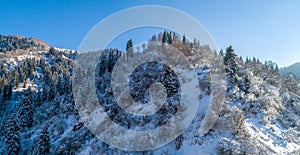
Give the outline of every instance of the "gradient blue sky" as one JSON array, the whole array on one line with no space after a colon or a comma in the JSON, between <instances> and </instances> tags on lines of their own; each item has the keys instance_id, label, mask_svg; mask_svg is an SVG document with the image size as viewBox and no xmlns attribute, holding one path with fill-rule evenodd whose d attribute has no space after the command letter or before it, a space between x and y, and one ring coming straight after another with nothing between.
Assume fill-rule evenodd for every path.
<instances>
[{"instance_id":1,"label":"gradient blue sky","mask_svg":"<svg viewBox=\"0 0 300 155\"><path fill-rule=\"evenodd\" d=\"M208 1L200 0L187 1L179 0L130 0L126 1L122 0L97 0L99 1L77 0L70 1L68 0L61 1L49 0L1 0L0 19L0 33L5 35L12 34L17 34L28 37L32 36L43 40L54 46L73 49L77 49L82 39L91 28L105 17L110 15L115 12L130 7L141 5L163 5L179 9L193 16L201 22L211 34L220 48L225 48L232 44L238 54L244 57L249 56L255 56L259 58L263 61L268 60L272 60L282 66L290 65L300 61L300 1L294 0L263 0L235 0L223 1L212 0Z\"/></svg>"}]
</instances>

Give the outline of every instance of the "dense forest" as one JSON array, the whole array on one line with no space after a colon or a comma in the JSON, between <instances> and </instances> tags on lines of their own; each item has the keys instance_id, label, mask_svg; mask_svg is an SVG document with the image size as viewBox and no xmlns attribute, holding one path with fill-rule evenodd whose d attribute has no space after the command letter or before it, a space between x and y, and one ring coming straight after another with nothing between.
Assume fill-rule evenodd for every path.
<instances>
[{"instance_id":1,"label":"dense forest","mask_svg":"<svg viewBox=\"0 0 300 155\"><path fill-rule=\"evenodd\" d=\"M181 153L187 150L192 151L196 149L208 154L300 154L300 147L300 117L300 81L292 72L282 76L276 63L269 61L264 62L255 57L248 57L244 58L236 54L234 47L230 46L220 51L211 51L207 45L201 45L199 40L188 41L185 36L180 37L173 32L165 31L151 37L150 42L134 49L132 38L125 44L127 52L116 49L107 49L103 51L107 53L98 61L102 64L97 72L106 72L111 73L114 65L119 57L129 57L137 52L151 52L154 44L168 44L178 49L188 57L208 51L223 59L226 71L227 88L226 93L226 100L219 118L213 128L204 136L199 135L198 130L203 119L202 115L196 115L191 125L181 135L168 145L152 150L141 152L134 152L121 150L108 145L95 137L84 125L75 107L75 102L73 97L72 84L73 69L76 55L81 54L79 51L62 49L50 46L37 39L14 36L0 36L0 154L127 154L168 154ZM191 58L198 75L200 88L206 93L200 95L203 101L210 96L211 91L209 86L210 66L203 61ZM107 79L99 78L99 83L104 84ZM103 85L98 85L97 89L101 92ZM126 116L118 121L125 122ZM166 91L174 91L171 87Z\"/></svg>"}]
</instances>

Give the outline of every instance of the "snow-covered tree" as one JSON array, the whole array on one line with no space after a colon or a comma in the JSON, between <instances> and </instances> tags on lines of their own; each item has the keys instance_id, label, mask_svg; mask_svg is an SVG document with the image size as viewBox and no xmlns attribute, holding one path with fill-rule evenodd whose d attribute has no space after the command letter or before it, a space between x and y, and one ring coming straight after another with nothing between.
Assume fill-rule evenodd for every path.
<instances>
[{"instance_id":1,"label":"snow-covered tree","mask_svg":"<svg viewBox=\"0 0 300 155\"><path fill-rule=\"evenodd\" d=\"M15 155L20 153L21 149L20 143L19 128L19 127L16 120L18 118L13 114L9 120L8 120L6 125L5 128L5 139L7 151L7 154L11 155Z\"/></svg>"},{"instance_id":2,"label":"snow-covered tree","mask_svg":"<svg viewBox=\"0 0 300 155\"><path fill-rule=\"evenodd\" d=\"M127 57L132 57L133 55L133 43L132 39L131 39L127 41L126 48L126 53Z\"/></svg>"},{"instance_id":3,"label":"snow-covered tree","mask_svg":"<svg viewBox=\"0 0 300 155\"><path fill-rule=\"evenodd\" d=\"M39 136L38 143L38 154L42 155L46 155L50 153L50 141L48 129L45 127L44 127Z\"/></svg>"},{"instance_id":4,"label":"snow-covered tree","mask_svg":"<svg viewBox=\"0 0 300 155\"><path fill-rule=\"evenodd\" d=\"M285 75L282 79L283 88L296 94L300 95L300 85L299 81L293 73L289 73Z\"/></svg>"},{"instance_id":5,"label":"snow-covered tree","mask_svg":"<svg viewBox=\"0 0 300 155\"><path fill-rule=\"evenodd\" d=\"M224 63L226 67L226 71L228 76L229 82L231 82L233 85L236 81L236 77L237 67L238 67L237 65L236 58L237 56L232 46L230 46L226 49L226 53L224 59Z\"/></svg>"},{"instance_id":6,"label":"snow-covered tree","mask_svg":"<svg viewBox=\"0 0 300 155\"><path fill-rule=\"evenodd\" d=\"M56 89L60 96L61 95L65 92L64 91L62 79L59 75L56 85Z\"/></svg>"},{"instance_id":7,"label":"snow-covered tree","mask_svg":"<svg viewBox=\"0 0 300 155\"><path fill-rule=\"evenodd\" d=\"M175 144L176 150L180 150L183 144L184 138L182 134L178 136L175 140Z\"/></svg>"},{"instance_id":8,"label":"snow-covered tree","mask_svg":"<svg viewBox=\"0 0 300 155\"><path fill-rule=\"evenodd\" d=\"M23 97L22 97L20 102L19 105L19 111L18 111L20 122L20 126L23 127L31 127L33 123L33 107L34 109L33 102L31 92L28 88L24 93Z\"/></svg>"}]
</instances>

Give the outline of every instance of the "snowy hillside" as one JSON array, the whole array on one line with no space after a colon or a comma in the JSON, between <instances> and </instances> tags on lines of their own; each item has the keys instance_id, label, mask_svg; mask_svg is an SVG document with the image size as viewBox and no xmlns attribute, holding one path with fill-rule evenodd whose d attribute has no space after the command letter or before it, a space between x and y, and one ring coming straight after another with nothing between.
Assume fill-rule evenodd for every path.
<instances>
[{"instance_id":1,"label":"snowy hillside","mask_svg":"<svg viewBox=\"0 0 300 155\"><path fill-rule=\"evenodd\" d=\"M0 154L134 154L162 154L166 155L195 154L300 154L300 94L298 87L300 82L296 79L291 80L287 77L280 77L278 72L272 63L262 63L256 60L248 60L244 62L243 59L237 57L231 45L225 52L214 53L224 59L227 76L227 88L224 106L215 125L203 136L199 133L204 117L204 109L207 109L211 94L210 79L211 67L203 61L194 60L194 70L197 75L201 91L197 113L192 122L186 130L172 142L164 146L155 149L142 152L134 152L121 150L104 143L93 135L84 125L75 107L72 85L73 68L75 55L80 53L76 51L57 48L51 48L44 50L34 48L23 50L14 50L2 52L0 59ZM171 45L181 50L186 55L193 53L202 54L206 51L211 51L208 47L193 43L186 43L178 39L172 41ZM106 50L109 54L101 58L105 63L97 71L111 72L109 70L118 58L126 55L122 51L110 49ZM97 88L99 92L104 91L101 84L105 82L106 78L99 78L99 84ZM149 52L147 47L143 52Z\"/></svg>"}]
</instances>

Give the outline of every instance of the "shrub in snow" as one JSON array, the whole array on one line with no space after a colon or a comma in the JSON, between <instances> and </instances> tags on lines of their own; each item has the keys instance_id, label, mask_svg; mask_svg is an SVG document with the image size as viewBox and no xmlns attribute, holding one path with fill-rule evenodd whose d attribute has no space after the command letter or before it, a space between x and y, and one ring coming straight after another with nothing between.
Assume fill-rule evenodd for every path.
<instances>
[{"instance_id":1,"label":"shrub in snow","mask_svg":"<svg viewBox=\"0 0 300 155\"><path fill-rule=\"evenodd\" d=\"M225 155L242 154L241 150L240 149L240 144L237 142L233 140L225 138L223 138L218 142L217 146L217 150L218 149L220 154Z\"/></svg>"},{"instance_id":2,"label":"shrub in snow","mask_svg":"<svg viewBox=\"0 0 300 155\"><path fill-rule=\"evenodd\" d=\"M180 150L183 144L184 138L182 134L178 136L175 140L175 144L176 150Z\"/></svg>"}]
</instances>

